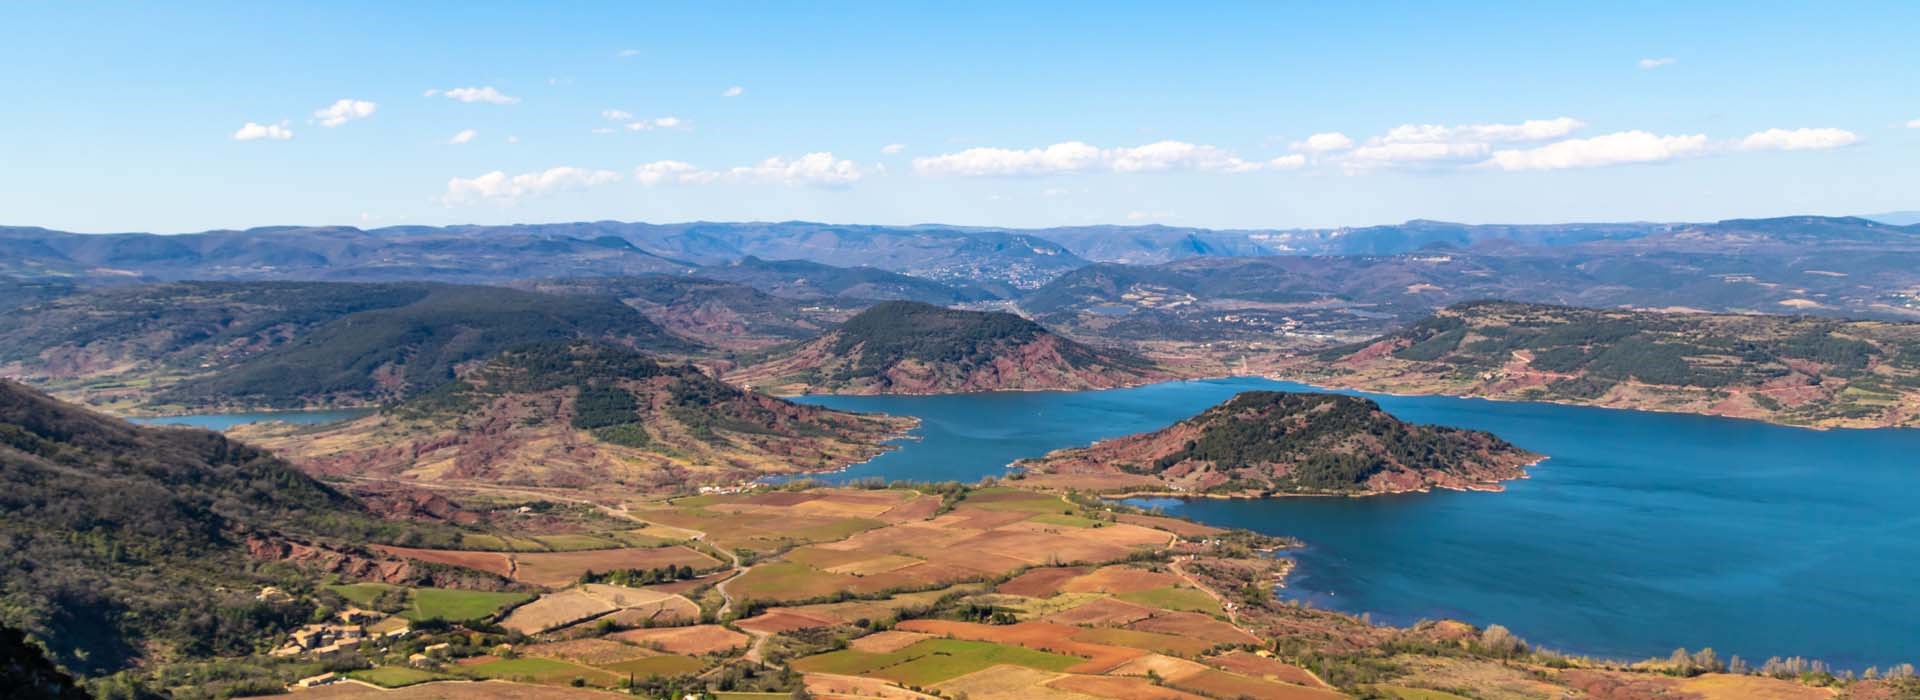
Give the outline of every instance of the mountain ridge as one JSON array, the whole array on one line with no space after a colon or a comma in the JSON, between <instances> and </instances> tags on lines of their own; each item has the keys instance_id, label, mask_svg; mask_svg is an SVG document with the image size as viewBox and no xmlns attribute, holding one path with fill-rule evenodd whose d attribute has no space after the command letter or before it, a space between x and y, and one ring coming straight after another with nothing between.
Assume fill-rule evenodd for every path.
<instances>
[{"instance_id":1,"label":"mountain ridge","mask_svg":"<svg viewBox=\"0 0 1920 700\"><path fill-rule=\"evenodd\" d=\"M1011 313L955 310L916 302L897 301L876 304L816 339L769 352L727 375L729 381L767 386L778 393L939 393L981 391L1111 388L1171 377L1170 373L1126 352L1093 348L1058 335L1036 323Z\"/></svg>"}]
</instances>

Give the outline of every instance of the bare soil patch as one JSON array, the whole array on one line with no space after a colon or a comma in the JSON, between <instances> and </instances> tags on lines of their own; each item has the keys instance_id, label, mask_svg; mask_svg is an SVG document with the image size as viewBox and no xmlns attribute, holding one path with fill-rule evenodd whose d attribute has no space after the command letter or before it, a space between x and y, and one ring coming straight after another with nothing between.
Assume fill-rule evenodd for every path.
<instances>
[{"instance_id":1,"label":"bare soil patch","mask_svg":"<svg viewBox=\"0 0 1920 700\"><path fill-rule=\"evenodd\" d=\"M657 648L668 653L698 656L747 646L751 641L750 636L716 625L698 625L688 627L641 629L629 630L613 634L611 638L650 648Z\"/></svg>"}]
</instances>

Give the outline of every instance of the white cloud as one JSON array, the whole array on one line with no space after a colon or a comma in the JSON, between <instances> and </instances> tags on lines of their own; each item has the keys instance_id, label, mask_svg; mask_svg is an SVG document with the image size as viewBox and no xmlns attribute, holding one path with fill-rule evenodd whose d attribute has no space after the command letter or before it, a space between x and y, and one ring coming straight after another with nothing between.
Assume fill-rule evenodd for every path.
<instances>
[{"instance_id":1,"label":"white cloud","mask_svg":"<svg viewBox=\"0 0 1920 700\"><path fill-rule=\"evenodd\" d=\"M604 119L612 121L624 121L631 120L634 116L630 113L622 110L614 109L605 109L600 114Z\"/></svg>"},{"instance_id":2,"label":"white cloud","mask_svg":"<svg viewBox=\"0 0 1920 700\"><path fill-rule=\"evenodd\" d=\"M680 161L664 160L637 166L634 175L636 181L643 186L650 186L673 183L682 184L697 184L710 181L718 174L707 171L703 171L692 164Z\"/></svg>"},{"instance_id":3,"label":"white cloud","mask_svg":"<svg viewBox=\"0 0 1920 700\"><path fill-rule=\"evenodd\" d=\"M466 103L513 104L520 102L520 98L506 95L500 92L490 85L481 87L464 87L448 89L428 89L423 95L427 97L444 96L450 99Z\"/></svg>"},{"instance_id":4,"label":"white cloud","mask_svg":"<svg viewBox=\"0 0 1920 700\"><path fill-rule=\"evenodd\" d=\"M505 141L509 144L518 144L520 141L519 137L514 135L510 135L505 138Z\"/></svg>"},{"instance_id":5,"label":"white cloud","mask_svg":"<svg viewBox=\"0 0 1920 700\"><path fill-rule=\"evenodd\" d=\"M441 201L446 206L473 204L488 201L510 204L524 197L545 195L561 191L580 190L617 181L621 178L620 173L604 170L591 170L567 166L560 166L541 171L509 176L501 171L494 171L472 178L451 178Z\"/></svg>"},{"instance_id":6,"label":"white cloud","mask_svg":"<svg viewBox=\"0 0 1920 700\"><path fill-rule=\"evenodd\" d=\"M1838 148L1854 144L1860 140L1858 135L1850 131L1834 128L1815 128L1785 129L1775 128L1751 134L1740 142L1739 147L1744 150L1820 150Z\"/></svg>"},{"instance_id":7,"label":"white cloud","mask_svg":"<svg viewBox=\"0 0 1920 700\"><path fill-rule=\"evenodd\" d=\"M1647 70L1655 69L1674 64L1677 59L1670 57L1661 57L1657 58L1644 58L1639 60L1637 64L1640 69Z\"/></svg>"},{"instance_id":8,"label":"white cloud","mask_svg":"<svg viewBox=\"0 0 1920 700\"><path fill-rule=\"evenodd\" d=\"M1464 163L1484 158L1491 148L1487 143L1371 143L1353 150L1340 162L1349 172L1380 168L1403 166L1429 166Z\"/></svg>"},{"instance_id":9,"label":"white cloud","mask_svg":"<svg viewBox=\"0 0 1920 700\"><path fill-rule=\"evenodd\" d=\"M450 137L447 143L453 145L457 145L469 143L477 136L478 132L474 129L464 129Z\"/></svg>"},{"instance_id":10,"label":"white cloud","mask_svg":"<svg viewBox=\"0 0 1920 700\"><path fill-rule=\"evenodd\" d=\"M790 160L776 156L752 165L740 166L724 170L705 170L686 162L667 160L657 161L636 167L634 175L637 182L647 186L666 184L703 184L722 181L751 184L803 185L830 188L846 187L864 178L868 172L853 161L838 159L828 152L815 152Z\"/></svg>"},{"instance_id":11,"label":"white cloud","mask_svg":"<svg viewBox=\"0 0 1920 700\"><path fill-rule=\"evenodd\" d=\"M242 127L233 133L232 138L239 141L268 140L289 140L293 138L293 133L288 127L288 122L284 120L276 124L264 125L252 122L248 122Z\"/></svg>"},{"instance_id":12,"label":"white cloud","mask_svg":"<svg viewBox=\"0 0 1920 700\"><path fill-rule=\"evenodd\" d=\"M657 129L668 129L679 128L685 125L684 121L677 117L671 116L664 116L651 119L635 121L626 124L625 128L632 131L645 131Z\"/></svg>"},{"instance_id":13,"label":"white cloud","mask_svg":"<svg viewBox=\"0 0 1920 700\"><path fill-rule=\"evenodd\" d=\"M727 97L737 97L744 94L744 88L740 86L731 86L722 92L720 96Z\"/></svg>"},{"instance_id":14,"label":"white cloud","mask_svg":"<svg viewBox=\"0 0 1920 700\"><path fill-rule=\"evenodd\" d=\"M896 155L902 153L906 149L906 145L898 143L884 145L880 150L883 154L890 155Z\"/></svg>"},{"instance_id":15,"label":"white cloud","mask_svg":"<svg viewBox=\"0 0 1920 700\"><path fill-rule=\"evenodd\" d=\"M616 57L623 58L628 58L636 56L641 53L638 49L626 48L627 49L622 49L616 52Z\"/></svg>"},{"instance_id":16,"label":"white cloud","mask_svg":"<svg viewBox=\"0 0 1920 700\"><path fill-rule=\"evenodd\" d=\"M1307 164L1307 158L1301 154L1292 154L1284 156L1276 157L1266 162L1266 167L1270 169L1278 169L1282 170L1295 169L1303 167Z\"/></svg>"},{"instance_id":17,"label":"white cloud","mask_svg":"<svg viewBox=\"0 0 1920 700\"><path fill-rule=\"evenodd\" d=\"M777 156L769 158L758 164L733 168L727 172L730 178L743 181L776 183L790 185L809 185L827 187L844 187L863 178L865 173L852 161L836 159L830 152L814 152L790 161Z\"/></svg>"},{"instance_id":18,"label":"white cloud","mask_svg":"<svg viewBox=\"0 0 1920 700\"><path fill-rule=\"evenodd\" d=\"M1920 129L1920 119L1914 119L1906 122L1905 127L1912 129Z\"/></svg>"},{"instance_id":19,"label":"white cloud","mask_svg":"<svg viewBox=\"0 0 1920 700\"><path fill-rule=\"evenodd\" d=\"M1311 153L1325 153L1350 149L1354 144L1353 139L1342 133L1336 132L1327 132L1310 135L1307 139L1291 144L1290 149L1295 151Z\"/></svg>"},{"instance_id":20,"label":"white cloud","mask_svg":"<svg viewBox=\"0 0 1920 700\"><path fill-rule=\"evenodd\" d=\"M1485 165L1508 171L1551 170L1666 161L1706 153L1709 140L1705 134L1661 136L1644 131L1634 130L1603 135L1590 138L1565 140L1533 148L1496 151Z\"/></svg>"},{"instance_id":21,"label":"white cloud","mask_svg":"<svg viewBox=\"0 0 1920 700\"><path fill-rule=\"evenodd\" d=\"M914 169L923 175L948 176L1033 176L1105 171L1120 173L1137 173L1188 170L1238 173L1262 169L1263 164L1244 160L1218 147L1175 141L1162 141L1134 147L1099 148L1077 140L1034 149L1013 149L982 147L913 160Z\"/></svg>"},{"instance_id":22,"label":"white cloud","mask_svg":"<svg viewBox=\"0 0 1920 700\"><path fill-rule=\"evenodd\" d=\"M349 121L370 117L377 109L377 104L370 101L343 98L329 106L315 111L312 116L321 126L330 128L339 126Z\"/></svg>"},{"instance_id":23,"label":"white cloud","mask_svg":"<svg viewBox=\"0 0 1920 700\"><path fill-rule=\"evenodd\" d=\"M1382 143L1476 143L1537 141L1563 137L1585 126L1585 122L1569 117L1545 120L1527 120L1518 124L1471 124L1454 126L1407 124L1396 127L1377 140Z\"/></svg>"}]
</instances>

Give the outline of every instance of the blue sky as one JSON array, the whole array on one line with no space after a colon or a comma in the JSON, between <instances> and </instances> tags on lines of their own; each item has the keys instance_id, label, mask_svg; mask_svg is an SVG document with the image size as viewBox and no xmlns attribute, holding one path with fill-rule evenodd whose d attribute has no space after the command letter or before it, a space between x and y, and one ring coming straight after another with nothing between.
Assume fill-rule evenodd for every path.
<instances>
[{"instance_id":1,"label":"blue sky","mask_svg":"<svg viewBox=\"0 0 1920 700\"><path fill-rule=\"evenodd\" d=\"M1028 3L749 3L508 5L485 3L28 3L0 5L0 91L0 223L95 231L177 231L279 224L382 225L617 220L786 220L1034 226L1144 223L1249 228L1360 225L1424 218L1477 222L1692 220L1799 213L1847 214L1920 207L1920 3L1393 3L1069 3L1035 9Z\"/></svg>"}]
</instances>

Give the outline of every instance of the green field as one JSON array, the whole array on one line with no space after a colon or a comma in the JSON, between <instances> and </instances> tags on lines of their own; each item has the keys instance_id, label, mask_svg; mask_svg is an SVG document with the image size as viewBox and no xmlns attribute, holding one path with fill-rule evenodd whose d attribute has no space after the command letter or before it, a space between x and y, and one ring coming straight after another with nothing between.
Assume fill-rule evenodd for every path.
<instances>
[{"instance_id":1,"label":"green field","mask_svg":"<svg viewBox=\"0 0 1920 700\"><path fill-rule=\"evenodd\" d=\"M1467 700L1461 696L1441 691L1400 686L1374 685L1367 688L1377 693L1384 694L1397 700Z\"/></svg>"},{"instance_id":2,"label":"green field","mask_svg":"<svg viewBox=\"0 0 1920 700\"><path fill-rule=\"evenodd\" d=\"M540 535L533 538L553 551L577 551L618 548L621 544L610 539L591 535L577 534L559 534L555 535Z\"/></svg>"},{"instance_id":3,"label":"green field","mask_svg":"<svg viewBox=\"0 0 1920 700\"><path fill-rule=\"evenodd\" d=\"M830 595L850 585L854 577L830 573L796 563L778 561L756 566L729 584L730 592L746 600L801 600Z\"/></svg>"},{"instance_id":4,"label":"green field","mask_svg":"<svg viewBox=\"0 0 1920 700\"><path fill-rule=\"evenodd\" d=\"M508 606L531 600L532 596L522 593L455 590L448 589L421 588L413 591L411 606L402 615L414 620L439 619L454 621L465 621L487 618Z\"/></svg>"},{"instance_id":5,"label":"green field","mask_svg":"<svg viewBox=\"0 0 1920 700\"><path fill-rule=\"evenodd\" d=\"M1093 526L1098 522L1089 518L1052 512L1047 512L1035 516L1029 519L1031 522L1084 528Z\"/></svg>"},{"instance_id":6,"label":"green field","mask_svg":"<svg viewBox=\"0 0 1920 700\"><path fill-rule=\"evenodd\" d=\"M698 659L685 656L671 655L665 655L637 659L599 666L599 667L622 675L631 674L642 677L651 676L673 676L697 673L705 668L705 663Z\"/></svg>"},{"instance_id":7,"label":"green field","mask_svg":"<svg viewBox=\"0 0 1920 700\"><path fill-rule=\"evenodd\" d=\"M1184 587L1166 587L1120 594L1113 597L1121 600L1166 610L1199 612L1217 616L1225 614L1218 602L1206 593L1196 589Z\"/></svg>"},{"instance_id":8,"label":"green field","mask_svg":"<svg viewBox=\"0 0 1920 700\"><path fill-rule=\"evenodd\" d=\"M569 682L575 678L583 678L592 684L605 686L615 683L624 676L617 677L605 671L556 660L539 658L518 658L497 660L465 669L479 678L529 681L534 682Z\"/></svg>"},{"instance_id":9,"label":"green field","mask_svg":"<svg viewBox=\"0 0 1920 700\"><path fill-rule=\"evenodd\" d=\"M374 668L351 671L345 675L351 678L387 688L396 688L419 683L448 678L448 676L423 670L401 666L383 666Z\"/></svg>"},{"instance_id":10,"label":"green field","mask_svg":"<svg viewBox=\"0 0 1920 700\"><path fill-rule=\"evenodd\" d=\"M1080 509L1057 496L1002 487L993 487L974 491L963 503L967 506L980 508L986 510L1061 514L1078 513Z\"/></svg>"},{"instance_id":11,"label":"green field","mask_svg":"<svg viewBox=\"0 0 1920 700\"><path fill-rule=\"evenodd\" d=\"M371 608L376 598L385 592L401 588L393 585L378 583L356 583L327 586L327 589L341 596L354 604L363 608Z\"/></svg>"},{"instance_id":12,"label":"green field","mask_svg":"<svg viewBox=\"0 0 1920 700\"><path fill-rule=\"evenodd\" d=\"M790 664L798 671L877 677L912 685L930 685L1000 664L1009 664L1049 671L1062 671L1086 660L1081 658L986 642L932 638L893 652L871 653L848 649L801 659Z\"/></svg>"}]
</instances>

